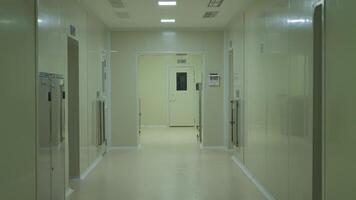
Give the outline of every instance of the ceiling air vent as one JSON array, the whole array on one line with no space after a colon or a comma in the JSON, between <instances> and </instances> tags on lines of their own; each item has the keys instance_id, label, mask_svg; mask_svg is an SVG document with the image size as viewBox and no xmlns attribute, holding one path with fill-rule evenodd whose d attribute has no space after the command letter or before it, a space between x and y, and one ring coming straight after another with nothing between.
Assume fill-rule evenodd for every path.
<instances>
[{"instance_id":1,"label":"ceiling air vent","mask_svg":"<svg viewBox=\"0 0 356 200\"><path fill-rule=\"evenodd\" d=\"M122 0L108 0L113 8L125 8L125 5Z\"/></svg>"},{"instance_id":2,"label":"ceiling air vent","mask_svg":"<svg viewBox=\"0 0 356 200\"><path fill-rule=\"evenodd\" d=\"M210 0L209 4L208 5L209 8L218 8L223 4L224 0Z\"/></svg>"},{"instance_id":3,"label":"ceiling air vent","mask_svg":"<svg viewBox=\"0 0 356 200\"><path fill-rule=\"evenodd\" d=\"M178 59L177 62L179 64L187 64L187 60L185 59Z\"/></svg>"},{"instance_id":4,"label":"ceiling air vent","mask_svg":"<svg viewBox=\"0 0 356 200\"><path fill-rule=\"evenodd\" d=\"M176 56L187 56L189 54L185 53L177 53Z\"/></svg>"},{"instance_id":5,"label":"ceiling air vent","mask_svg":"<svg viewBox=\"0 0 356 200\"><path fill-rule=\"evenodd\" d=\"M116 12L117 17L120 19L129 19L130 17L129 13L127 12Z\"/></svg>"},{"instance_id":6,"label":"ceiling air vent","mask_svg":"<svg viewBox=\"0 0 356 200\"><path fill-rule=\"evenodd\" d=\"M203 18L215 18L219 12L217 11L208 11L210 12L206 12L203 16Z\"/></svg>"}]
</instances>

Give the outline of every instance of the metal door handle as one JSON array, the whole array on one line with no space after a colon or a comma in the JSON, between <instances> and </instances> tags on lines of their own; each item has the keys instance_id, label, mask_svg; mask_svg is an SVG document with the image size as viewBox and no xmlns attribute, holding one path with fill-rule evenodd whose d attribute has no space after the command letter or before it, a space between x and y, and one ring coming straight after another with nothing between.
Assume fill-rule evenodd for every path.
<instances>
[{"instance_id":1,"label":"metal door handle","mask_svg":"<svg viewBox=\"0 0 356 200\"><path fill-rule=\"evenodd\" d=\"M102 105L103 113L103 143L106 143L106 129L105 125L106 123L106 119L105 115L106 115L105 109L106 105L105 101L103 101L103 107Z\"/></svg>"},{"instance_id":2,"label":"metal door handle","mask_svg":"<svg viewBox=\"0 0 356 200\"><path fill-rule=\"evenodd\" d=\"M102 145L102 103L99 99L97 102L97 127L98 125L97 130L97 144L98 146Z\"/></svg>"},{"instance_id":3,"label":"metal door handle","mask_svg":"<svg viewBox=\"0 0 356 200\"><path fill-rule=\"evenodd\" d=\"M235 101L236 105L236 119L235 124L236 122L236 146L239 147L239 101L237 100Z\"/></svg>"},{"instance_id":4,"label":"metal door handle","mask_svg":"<svg viewBox=\"0 0 356 200\"><path fill-rule=\"evenodd\" d=\"M66 122L65 109L65 94L64 87L62 84L60 88L61 88L60 105L60 142L63 142L65 139L64 135L65 129L65 124L66 126L65 120Z\"/></svg>"}]
</instances>

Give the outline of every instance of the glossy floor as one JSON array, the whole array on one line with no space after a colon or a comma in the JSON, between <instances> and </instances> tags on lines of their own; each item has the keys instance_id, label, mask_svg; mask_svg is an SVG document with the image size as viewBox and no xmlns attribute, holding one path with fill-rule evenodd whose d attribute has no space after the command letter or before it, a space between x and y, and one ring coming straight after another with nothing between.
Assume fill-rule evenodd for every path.
<instances>
[{"instance_id":1,"label":"glossy floor","mask_svg":"<svg viewBox=\"0 0 356 200\"><path fill-rule=\"evenodd\" d=\"M236 165L231 161L231 154L224 150L201 149L197 143L196 132L193 128L151 128L149 129L144 129L141 138L142 147L138 149L114 150L110 151L107 155L91 174L83 181L71 184L75 191L71 196L71 200L260 200L264 199L255 187Z\"/></svg>"}]
</instances>

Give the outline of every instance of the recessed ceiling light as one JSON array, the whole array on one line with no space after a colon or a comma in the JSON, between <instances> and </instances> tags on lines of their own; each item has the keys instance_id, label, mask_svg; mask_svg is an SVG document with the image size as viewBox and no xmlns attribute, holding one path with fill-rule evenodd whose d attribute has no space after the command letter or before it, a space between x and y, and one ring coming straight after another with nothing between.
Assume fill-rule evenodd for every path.
<instances>
[{"instance_id":1,"label":"recessed ceiling light","mask_svg":"<svg viewBox=\"0 0 356 200\"><path fill-rule=\"evenodd\" d=\"M177 21L174 19L161 19L161 23L174 23Z\"/></svg>"},{"instance_id":2,"label":"recessed ceiling light","mask_svg":"<svg viewBox=\"0 0 356 200\"><path fill-rule=\"evenodd\" d=\"M161 6L176 6L177 5L176 1L158 1L158 5Z\"/></svg>"}]
</instances>

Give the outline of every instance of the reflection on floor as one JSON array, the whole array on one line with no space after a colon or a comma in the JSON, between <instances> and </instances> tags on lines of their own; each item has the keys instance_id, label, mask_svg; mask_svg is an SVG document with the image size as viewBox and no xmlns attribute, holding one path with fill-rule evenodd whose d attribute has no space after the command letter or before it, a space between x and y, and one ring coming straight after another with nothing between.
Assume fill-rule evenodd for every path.
<instances>
[{"instance_id":1,"label":"reflection on floor","mask_svg":"<svg viewBox=\"0 0 356 200\"><path fill-rule=\"evenodd\" d=\"M138 149L112 150L89 176L84 181L71 185L75 190L71 197L71 200L260 200L264 199L255 187L245 176L239 168L232 162L230 153L223 150L217 150L201 149L197 143L196 132L194 128L148 128L143 130L141 138L142 147Z\"/></svg>"}]
</instances>

